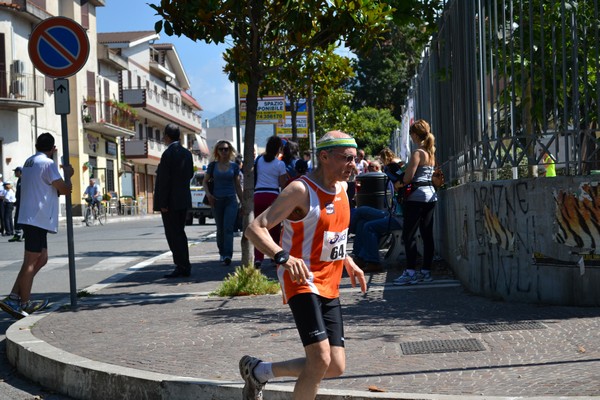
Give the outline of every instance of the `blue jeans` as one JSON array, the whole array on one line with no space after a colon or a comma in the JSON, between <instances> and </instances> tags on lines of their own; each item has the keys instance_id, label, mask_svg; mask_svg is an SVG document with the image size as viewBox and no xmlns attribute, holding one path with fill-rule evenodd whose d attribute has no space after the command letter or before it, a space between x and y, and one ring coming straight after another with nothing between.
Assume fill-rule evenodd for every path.
<instances>
[{"instance_id":1,"label":"blue jeans","mask_svg":"<svg viewBox=\"0 0 600 400\"><path fill-rule=\"evenodd\" d=\"M232 258L233 252L233 234L238 211L238 204L237 197L235 195L231 196L217 198L214 204L213 212L217 230L217 244L220 256L225 257Z\"/></svg>"},{"instance_id":2,"label":"blue jeans","mask_svg":"<svg viewBox=\"0 0 600 400\"><path fill-rule=\"evenodd\" d=\"M355 233L353 248L354 255L368 262L379 263L379 241L383 235L394 230L401 230L402 226L398 218L391 216L388 211L382 210L367 206L360 206L351 215L350 231Z\"/></svg>"}]
</instances>

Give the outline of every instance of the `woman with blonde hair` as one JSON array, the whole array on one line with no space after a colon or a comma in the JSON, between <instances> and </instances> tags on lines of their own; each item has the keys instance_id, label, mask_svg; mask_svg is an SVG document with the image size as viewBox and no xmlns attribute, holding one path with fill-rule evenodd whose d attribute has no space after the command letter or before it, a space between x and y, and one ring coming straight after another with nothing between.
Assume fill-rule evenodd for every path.
<instances>
[{"instance_id":1,"label":"woman with blonde hair","mask_svg":"<svg viewBox=\"0 0 600 400\"><path fill-rule=\"evenodd\" d=\"M403 207L404 223L402 238L404 242L407 261L406 269L401 276L394 281L394 285L405 285L432 281L431 270L434 253L433 222L434 210L438 198L432 183L432 178L435 167L435 136L431 133L429 124L424 120L417 120L410 126L409 133L413 143L419 147L412 154L403 178L404 185L413 185L409 196L404 199ZM416 262L418 254L416 242L417 229L419 229L424 245L423 263L420 271L416 273Z\"/></svg>"},{"instance_id":2,"label":"woman with blonde hair","mask_svg":"<svg viewBox=\"0 0 600 400\"><path fill-rule=\"evenodd\" d=\"M219 140L215 145L212 152L212 161L208 166L206 173L204 177L203 186L210 205L212 209L217 229L217 244L220 256L220 261L227 265L231 263L233 252L233 246L234 228L238 212L238 198L240 203L242 202L242 187L241 185L239 165L235 162L236 153L231 143L226 140ZM212 189L209 188L209 182L212 178Z\"/></svg>"}]
</instances>

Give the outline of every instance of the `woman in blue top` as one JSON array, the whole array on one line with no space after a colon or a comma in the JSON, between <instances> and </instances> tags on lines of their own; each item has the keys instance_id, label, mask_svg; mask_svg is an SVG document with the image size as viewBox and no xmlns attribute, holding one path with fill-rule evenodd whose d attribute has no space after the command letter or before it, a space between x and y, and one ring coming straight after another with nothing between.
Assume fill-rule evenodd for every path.
<instances>
[{"instance_id":1,"label":"woman in blue top","mask_svg":"<svg viewBox=\"0 0 600 400\"><path fill-rule=\"evenodd\" d=\"M403 183L412 185L412 190L410 194L404 201L403 206L404 224L402 237L404 242L407 261L407 265L403 274L394 281L394 285L404 285L431 281L431 269L434 253L433 222L434 210L437 200L437 195L431 181L435 166L435 136L431 133L429 124L424 120L418 120L410 126L409 133L414 144L418 146L417 150L413 152L404 174ZM418 254L416 240L417 229L419 229L424 246L423 263L420 272L416 272L416 262Z\"/></svg>"},{"instance_id":2,"label":"woman in blue top","mask_svg":"<svg viewBox=\"0 0 600 400\"><path fill-rule=\"evenodd\" d=\"M238 212L238 200L242 202L242 189L239 170L239 165L233 161L235 159L236 153L230 142L226 140L219 140L213 148L212 157L213 161L209 165L204 177L203 186L210 205L212 209L217 229L217 244L220 256L220 260L227 266L231 263L233 252L233 246L234 228ZM213 187L211 192L208 187L208 183L211 178L213 179Z\"/></svg>"}]
</instances>

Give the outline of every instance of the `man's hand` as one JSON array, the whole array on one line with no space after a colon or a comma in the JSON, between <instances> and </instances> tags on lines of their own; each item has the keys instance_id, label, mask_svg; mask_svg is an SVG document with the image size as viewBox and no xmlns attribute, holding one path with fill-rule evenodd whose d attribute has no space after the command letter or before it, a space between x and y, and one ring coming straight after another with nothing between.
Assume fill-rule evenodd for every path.
<instances>
[{"instance_id":1,"label":"man's hand","mask_svg":"<svg viewBox=\"0 0 600 400\"><path fill-rule=\"evenodd\" d=\"M345 269L349 276L351 281L352 287L356 287L356 279L358 279L362 293L366 293L367 286L366 285L366 280L364 274L362 270L354 261L350 256L346 256L344 263Z\"/></svg>"},{"instance_id":2,"label":"man's hand","mask_svg":"<svg viewBox=\"0 0 600 400\"><path fill-rule=\"evenodd\" d=\"M70 179L74 174L74 170L71 164L68 165L63 165L64 176L68 179Z\"/></svg>"},{"instance_id":3,"label":"man's hand","mask_svg":"<svg viewBox=\"0 0 600 400\"><path fill-rule=\"evenodd\" d=\"M310 272L303 259L290 256L287 262L281 265L281 267L288 271L293 282L301 285L306 284L308 279L310 275Z\"/></svg>"}]
</instances>

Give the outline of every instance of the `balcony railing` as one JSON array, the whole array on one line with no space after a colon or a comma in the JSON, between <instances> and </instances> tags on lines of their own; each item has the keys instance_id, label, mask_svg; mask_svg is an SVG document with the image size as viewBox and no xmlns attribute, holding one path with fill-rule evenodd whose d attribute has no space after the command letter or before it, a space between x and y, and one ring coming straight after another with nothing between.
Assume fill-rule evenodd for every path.
<instances>
[{"instance_id":1,"label":"balcony railing","mask_svg":"<svg viewBox=\"0 0 600 400\"><path fill-rule=\"evenodd\" d=\"M21 108L42 107L44 104L44 86L45 82L43 76L35 76L31 74L8 72L0 73L0 108L4 109L11 108L16 109Z\"/></svg>"},{"instance_id":2,"label":"balcony railing","mask_svg":"<svg viewBox=\"0 0 600 400\"><path fill-rule=\"evenodd\" d=\"M181 98L175 93L166 94L166 92L160 93L156 91L145 89L146 93L145 97L146 101L146 106L151 106L163 112L166 120L170 116L179 121L183 121L199 130L201 129L201 117L189 106L181 102ZM178 98L178 102L174 100ZM127 91L125 88L123 92Z\"/></svg>"},{"instance_id":3,"label":"balcony railing","mask_svg":"<svg viewBox=\"0 0 600 400\"><path fill-rule=\"evenodd\" d=\"M166 148L166 144L150 139L131 139L123 141L123 157L130 159L140 159L149 164L157 165L161 157L163 152Z\"/></svg>"},{"instance_id":4,"label":"balcony railing","mask_svg":"<svg viewBox=\"0 0 600 400\"><path fill-rule=\"evenodd\" d=\"M127 105L123 103L115 102L111 100L105 101L97 101L93 99L87 99L84 104L82 118L84 127L94 130L105 129L113 129L113 136L133 136L135 131L135 121L137 116L137 112Z\"/></svg>"}]
</instances>

